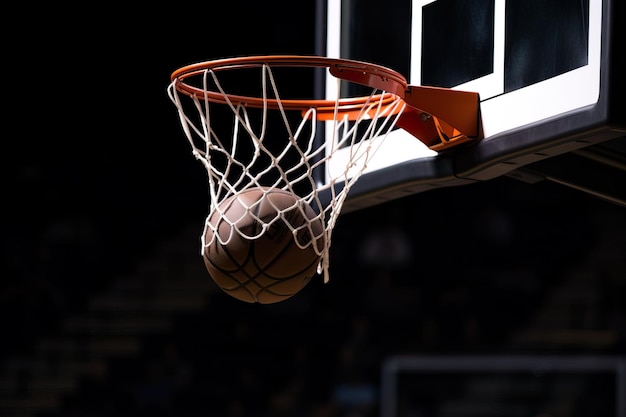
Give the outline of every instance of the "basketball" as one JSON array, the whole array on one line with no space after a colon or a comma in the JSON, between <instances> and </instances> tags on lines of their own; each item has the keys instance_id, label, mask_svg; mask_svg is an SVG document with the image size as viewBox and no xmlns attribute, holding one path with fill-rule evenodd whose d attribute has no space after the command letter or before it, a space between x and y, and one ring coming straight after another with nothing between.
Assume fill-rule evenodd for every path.
<instances>
[{"instance_id":1,"label":"basketball","mask_svg":"<svg viewBox=\"0 0 626 417\"><path fill-rule=\"evenodd\" d=\"M300 201L295 194L280 189L252 188L225 199L208 217L204 234L203 259L209 274L221 289L230 295L245 302L266 304L275 303L291 297L306 286L316 272L325 242L324 224L309 204Z\"/></svg>"}]
</instances>

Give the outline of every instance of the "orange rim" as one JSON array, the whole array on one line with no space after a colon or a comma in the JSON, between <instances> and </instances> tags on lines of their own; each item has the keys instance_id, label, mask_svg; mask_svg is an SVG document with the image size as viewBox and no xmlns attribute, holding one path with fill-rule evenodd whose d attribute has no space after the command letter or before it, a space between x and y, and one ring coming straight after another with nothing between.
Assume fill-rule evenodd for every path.
<instances>
[{"instance_id":1,"label":"orange rim","mask_svg":"<svg viewBox=\"0 0 626 417\"><path fill-rule=\"evenodd\" d=\"M393 94L403 99L408 86L407 80L401 74L387 67L360 61L312 56L284 55L274 55L272 56L253 56L239 57L208 61L189 65L181 68L172 73L171 79L177 91L189 96L215 103L241 105L258 108L266 107L274 109L283 108L289 110L306 110L310 108L322 109L326 112L336 108L339 113L355 112L355 109L368 103L376 103L383 101L382 105L386 106L393 102L392 98ZM189 84L187 79L201 75L209 70L215 72L260 67L264 65L275 67L327 67L335 77L381 90L387 93L376 95L341 99L337 101L333 100L309 99L290 99L282 100L221 93L216 91L207 91Z\"/></svg>"}]
</instances>

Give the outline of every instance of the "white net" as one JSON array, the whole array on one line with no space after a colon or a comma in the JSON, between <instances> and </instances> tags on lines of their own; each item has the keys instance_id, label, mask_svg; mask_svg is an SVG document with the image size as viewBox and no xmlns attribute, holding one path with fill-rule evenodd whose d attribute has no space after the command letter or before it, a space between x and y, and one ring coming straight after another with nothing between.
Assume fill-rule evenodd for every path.
<instances>
[{"instance_id":1,"label":"white net","mask_svg":"<svg viewBox=\"0 0 626 417\"><path fill-rule=\"evenodd\" d=\"M210 199L209 213L205 222L205 228L216 228L211 216L224 216L222 202L247 190L260 189L267 191L280 189L297 196L297 206L302 213L308 205L315 211L315 216L308 216L308 224L289 226L295 237L304 229L313 232L312 222L320 222L323 226L323 245L316 245L318 236L307 241L321 257L317 272L323 275L325 283L329 281L329 254L332 232L351 187L359 178L377 149L394 126L405 105L401 98L373 89L371 93L350 116L342 111L341 84L347 82L337 79L337 93L331 120L323 123L332 124L332 129L320 129L317 110L314 106L295 111L285 104L290 101L280 97L275 71L268 64L260 64L257 68L260 84L260 105L250 106L238 96L227 90L216 71L208 69L197 72L196 87L207 94L186 94L179 92L176 79L168 87L168 95L177 108L184 133L191 146L193 154L207 168ZM235 229L244 239L257 239L280 217L288 224L287 215L293 208L278 207L275 218L256 218L262 225L253 232ZM327 168L337 149L349 149L344 171L331 173ZM224 101L218 103L211 99L213 92L218 92ZM203 232L202 255L207 246L213 243L205 241ZM382 97L390 98L384 103Z\"/></svg>"}]
</instances>

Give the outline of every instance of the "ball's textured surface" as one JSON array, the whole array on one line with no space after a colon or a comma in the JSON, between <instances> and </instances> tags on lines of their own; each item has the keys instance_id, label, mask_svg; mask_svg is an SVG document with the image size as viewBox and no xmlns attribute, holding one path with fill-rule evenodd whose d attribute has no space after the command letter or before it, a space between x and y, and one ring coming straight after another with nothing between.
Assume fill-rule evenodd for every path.
<instances>
[{"instance_id":1,"label":"ball's textured surface","mask_svg":"<svg viewBox=\"0 0 626 417\"><path fill-rule=\"evenodd\" d=\"M278 189L251 188L227 199L210 215L205 231L203 256L206 267L213 280L228 294L244 302L268 304L285 300L304 288L316 272L325 240L324 225L310 206L303 202L299 205L297 196L290 192ZM297 229L296 236L291 232ZM278 211L284 212L279 217ZM267 224L266 230L262 229Z\"/></svg>"}]
</instances>

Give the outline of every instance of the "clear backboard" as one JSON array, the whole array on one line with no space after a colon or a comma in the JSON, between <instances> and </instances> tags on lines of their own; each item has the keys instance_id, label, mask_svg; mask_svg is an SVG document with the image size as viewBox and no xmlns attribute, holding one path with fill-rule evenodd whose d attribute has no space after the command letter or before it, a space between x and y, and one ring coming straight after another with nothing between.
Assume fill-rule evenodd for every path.
<instances>
[{"instance_id":1,"label":"clear backboard","mask_svg":"<svg viewBox=\"0 0 626 417\"><path fill-rule=\"evenodd\" d=\"M405 75L411 85L440 87L477 92L480 96L480 137L477 142L442 152L432 151L401 128L391 132L372 159L365 174L352 190L344 209L348 211L438 187L467 184L507 175L531 182L551 178L626 206L624 193L603 178L593 180L594 175L616 167L623 180L626 154L622 138L626 135L626 114L617 103L626 90L622 76L625 69L618 56L624 42L623 7L617 0L414 0L400 0L384 4L374 0L322 0L319 23L318 52L328 57L360 60L387 66ZM330 78L319 84L318 95L328 98L334 93ZM546 162L567 154L568 161L559 161L557 173ZM594 161L591 166L569 161L573 157ZM590 156L590 152L607 156L610 161ZM338 170L343 167L339 151L336 158ZM565 172L567 164L574 165L574 172ZM578 180L581 168L589 175ZM612 172L604 174L617 181Z\"/></svg>"}]
</instances>

